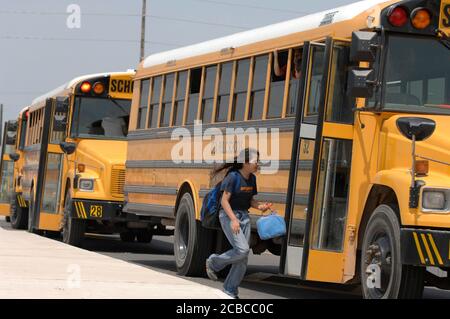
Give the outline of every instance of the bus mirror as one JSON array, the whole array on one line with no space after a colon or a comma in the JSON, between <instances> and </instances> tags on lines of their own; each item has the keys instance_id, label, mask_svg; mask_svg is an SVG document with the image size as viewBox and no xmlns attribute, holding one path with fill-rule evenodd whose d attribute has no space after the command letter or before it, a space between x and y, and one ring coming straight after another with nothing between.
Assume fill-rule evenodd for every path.
<instances>
[{"instance_id":1,"label":"bus mirror","mask_svg":"<svg viewBox=\"0 0 450 319\"><path fill-rule=\"evenodd\" d=\"M356 68L358 69L353 69L349 72L348 81L348 93L351 97L364 98L369 98L373 96L374 92L375 80L374 82L375 77L375 73L373 69L362 69Z\"/></svg>"},{"instance_id":2,"label":"bus mirror","mask_svg":"<svg viewBox=\"0 0 450 319\"><path fill-rule=\"evenodd\" d=\"M67 123L66 118L67 118L65 113L64 115L55 114L54 116L53 129L54 132L65 132L66 130Z\"/></svg>"},{"instance_id":3,"label":"bus mirror","mask_svg":"<svg viewBox=\"0 0 450 319\"><path fill-rule=\"evenodd\" d=\"M13 153L9 154L9 156L12 161L16 162L20 159L20 155L17 153Z\"/></svg>"},{"instance_id":4,"label":"bus mirror","mask_svg":"<svg viewBox=\"0 0 450 319\"><path fill-rule=\"evenodd\" d=\"M16 140L17 132L11 131L7 131L6 134L6 139L5 144L8 145L14 145L16 144Z\"/></svg>"},{"instance_id":5,"label":"bus mirror","mask_svg":"<svg viewBox=\"0 0 450 319\"><path fill-rule=\"evenodd\" d=\"M357 32L353 32L352 37L352 41L350 54L350 58L351 62L375 62L377 54L377 50L379 46L378 43L378 34L375 32L367 32L359 31Z\"/></svg>"},{"instance_id":6,"label":"bus mirror","mask_svg":"<svg viewBox=\"0 0 450 319\"><path fill-rule=\"evenodd\" d=\"M415 137L415 141L422 141L428 139L434 132L436 127L436 123L432 120L424 118L399 118L397 121L398 128L403 135L410 140L413 140Z\"/></svg>"},{"instance_id":7,"label":"bus mirror","mask_svg":"<svg viewBox=\"0 0 450 319\"><path fill-rule=\"evenodd\" d=\"M67 97L58 97L57 96L56 101L55 113L68 113L69 107L69 98Z\"/></svg>"},{"instance_id":8,"label":"bus mirror","mask_svg":"<svg viewBox=\"0 0 450 319\"><path fill-rule=\"evenodd\" d=\"M65 154L69 155L74 153L76 149L76 145L75 143L67 142L61 142L60 145L60 147Z\"/></svg>"}]
</instances>

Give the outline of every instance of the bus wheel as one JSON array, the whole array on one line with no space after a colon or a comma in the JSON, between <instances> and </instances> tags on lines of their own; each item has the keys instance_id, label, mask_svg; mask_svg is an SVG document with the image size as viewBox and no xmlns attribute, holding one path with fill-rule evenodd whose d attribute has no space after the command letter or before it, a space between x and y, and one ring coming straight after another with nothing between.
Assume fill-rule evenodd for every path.
<instances>
[{"instance_id":1,"label":"bus wheel","mask_svg":"<svg viewBox=\"0 0 450 319\"><path fill-rule=\"evenodd\" d=\"M67 192L64 211L62 232L63 242L69 245L80 247L84 236L86 225L85 220L73 218L71 213L71 197L70 192Z\"/></svg>"},{"instance_id":2,"label":"bus wheel","mask_svg":"<svg viewBox=\"0 0 450 319\"><path fill-rule=\"evenodd\" d=\"M137 241L140 243L149 243L152 241L153 235L149 230L139 230L136 234Z\"/></svg>"},{"instance_id":3,"label":"bus wheel","mask_svg":"<svg viewBox=\"0 0 450 319\"><path fill-rule=\"evenodd\" d=\"M120 233L120 237L122 241L127 243L134 242L136 236L134 232L130 230L128 230Z\"/></svg>"},{"instance_id":4,"label":"bus wheel","mask_svg":"<svg viewBox=\"0 0 450 319\"><path fill-rule=\"evenodd\" d=\"M6 216L5 219L6 222L9 223L11 222L11 218L8 216Z\"/></svg>"},{"instance_id":5,"label":"bus wheel","mask_svg":"<svg viewBox=\"0 0 450 319\"><path fill-rule=\"evenodd\" d=\"M393 207L386 205L382 205L376 208L368 223L363 239L361 255L361 280L363 297L367 299L414 299L422 297L424 286L424 268L420 267L404 265L401 262L400 229L400 225L396 213L397 207Z\"/></svg>"},{"instance_id":6,"label":"bus wheel","mask_svg":"<svg viewBox=\"0 0 450 319\"><path fill-rule=\"evenodd\" d=\"M23 208L18 205L17 199L17 195L15 199L11 203L10 216L11 214L11 224L12 228L24 230L28 228L28 208Z\"/></svg>"},{"instance_id":7,"label":"bus wheel","mask_svg":"<svg viewBox=\"0 0 450 319\"><path fill-rule=\"evenodd\" d=\"M174 248L175 260L178 274L185 276L205 276L205 263L211 252L213 240L212 236L213 232L202 227L200 222L196 220L194 206L191 194L187 193L182 197L178 207L175 224L174 241Z\"/></svg>"}]
</instances>

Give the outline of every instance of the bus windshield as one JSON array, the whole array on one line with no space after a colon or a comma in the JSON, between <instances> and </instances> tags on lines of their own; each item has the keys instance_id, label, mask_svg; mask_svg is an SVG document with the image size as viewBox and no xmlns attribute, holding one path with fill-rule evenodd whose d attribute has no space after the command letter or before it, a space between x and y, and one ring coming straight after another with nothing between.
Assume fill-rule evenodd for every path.
<instances>
[{"instance_id":1,"label":"bus windshield","mask_svg":"<svg viewBox=\"0 0 450 319\"><path fill-rule=\"evenodd\" d=\"M77 137L111 139L122 139L126 138L128 130L128 126L131 104L131 100L112 99L85 97L75 97L72 125L72 136Z\"/></svg>"},{"instance_id":2,"label":"bus windshield","mask_svg":"<svg viewBox=\"0 0 450 319\"><path fill-rule=\"evenodd\" d=\"M450 114L450 50L436 38L395 35L390 35L388 44L387 61L385 72L385 89L384 108L390 110L424 113L445 114Z\"/></svg>"}]
</instances>

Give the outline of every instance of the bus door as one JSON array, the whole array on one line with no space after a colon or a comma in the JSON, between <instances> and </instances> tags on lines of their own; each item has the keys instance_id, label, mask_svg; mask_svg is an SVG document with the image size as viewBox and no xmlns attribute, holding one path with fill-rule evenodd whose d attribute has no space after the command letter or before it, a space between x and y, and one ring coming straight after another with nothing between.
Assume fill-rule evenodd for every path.
<instances>
[{"instance_id":1,"label":"bus door","mask_svg":"<svg viewBox=\"0 0 450 319\"><path fill-rule=\"evenodd\" d=\"M68 113L69 111L69 97L47 99L45 110L45 118L51 120L44 122L42 141L39 164L36 192L36 196L33 209L35 220L34 224L36 228L40 230L59 231L61 228L61 210L62 176L64 163L63 160L64 153L60 144L64 142L66 137Z\"/></svg>"},{"instance_id":2,"label":"bus door","mask_svg":"<svg viewBox=\"0 0 450 319\"><path fill-rule=\"evenodd\" d=\"M286 217L288 232L280 265L283 274L307 280L330 282L341 282L343 273L343 246L345 233L353 132L353 106L351 100L346 97L346 76L350 50L348 42L334 41L328 37L326 43L306 43L303 56L302 81L299 90L297 117L293 143L289 185L286 207Z\"/></svg>"},{"instance_id":3,"label":"bus door","mask_svg":"<svg viewBox=\"0 0 450 319\"><path fill-rule=\"evenodd\" d=\"M18 129L17 121L9 121L5 123L4 128L0 161L0 216L10 216L10 209L11 197L13 194L14 181L13 183L14 175L14 162L10 156L10 154L15 154L15 147L17 136L17 127Z\"/></svg>"}]
</instances>

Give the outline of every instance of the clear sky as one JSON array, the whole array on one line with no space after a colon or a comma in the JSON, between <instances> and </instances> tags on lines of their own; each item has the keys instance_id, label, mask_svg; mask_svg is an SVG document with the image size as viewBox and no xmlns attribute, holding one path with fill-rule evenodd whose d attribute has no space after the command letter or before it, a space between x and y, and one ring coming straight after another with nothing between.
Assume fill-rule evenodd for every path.
<instances>
[{"instance_id":1,"label":"clear sky","mask_svg":"<svg viewBox=\"0 0 450 319\"><path fill-rule=\"evenodd\" d=\"M136 68L139 60L140 18L142 0L0 0L0 103L4 104L4 119L14 119L22 108L30 104L33 99L61 85L74 77L85 74L109 71L119 71ZM147 0L147 17L146 55L179 47L294 18L351 3L357 0L318 0L314 1L294 0ZM71 29L67 27L67 9L70 4L77 4L81 9L81 23L80 28Z\"/></svg>"}]
</instances>

